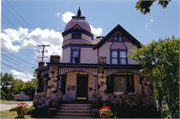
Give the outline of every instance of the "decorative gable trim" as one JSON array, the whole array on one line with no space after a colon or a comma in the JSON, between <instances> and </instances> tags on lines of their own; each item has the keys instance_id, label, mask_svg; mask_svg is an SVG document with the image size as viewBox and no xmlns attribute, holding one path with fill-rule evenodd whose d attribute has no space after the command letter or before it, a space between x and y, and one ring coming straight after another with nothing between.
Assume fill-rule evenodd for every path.
<instances>
[{"instance_id":1,"label":"decorative gable trim","mask_svg":"<svg viewBox=\"0 0 180 119\"><path fill-rule=\"evenodd\" d=\"M139 49L141 46L140 44L142 44L129 33L121 26L118 24L115 28L110 31L98 44L92 49L96 50L94 49L101 47L104 43L108 41L109 37L110 37L115 33L118 31L120 31L118 32L123 34L123 36L124 36L130 40L135 46L136 44Z\"/></svg>"},{"instance_id":2,"label":"decorative gable trim","mask_svg":"<svg viewBox=\"0 0 180 119\"><path fill-rule=\"evenodd\" d=\"M75 25L70 29L83 29L77 24Z\"/></svg>"}]
</instances>

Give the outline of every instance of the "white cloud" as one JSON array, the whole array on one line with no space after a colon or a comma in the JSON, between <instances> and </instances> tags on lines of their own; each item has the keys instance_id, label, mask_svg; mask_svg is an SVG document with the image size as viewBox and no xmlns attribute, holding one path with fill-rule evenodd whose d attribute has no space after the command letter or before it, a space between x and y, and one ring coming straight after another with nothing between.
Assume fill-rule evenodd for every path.
<instances>
[{"instance_id":1,"label":"white cloud","mask_svg":"<svg viewBox=\"0 0 180 119\"><path fill-rule=\"evenodd\" d=\"M32 75L27 72L19 72L15 70L11 70L10 72L15 79L20 79L26 82L27 81L29 81L34 78L33 75Z\"/></svg>"},{"instance_id":2,"label":"white cloud","mask_svg":"<svg viewBox=\"0 0 180 119\"><path fill-rule=\"evenodd\" d=\"M66 13L62 14L62 20L66 23L67 23L73 18L71 17L76 15L75 14L71 12L67 11Z\"/></svg>"},{"instance_id":3,"label":"white cloud","mask_svg":"<svg viewBox=\"0 0 180 119\"><path fill-rule=\"evenodd\" d=\"M56 13L55 17L56 16L60 16L61 13Z\"/></svg>"},{"instance_id":4,"label":"white cloud","mask_svg":"<svg viewBox=\"0 0 180 119\"><path fill-rule=\"evenodd\" d=\"M147 29L149 27L152 22L153 22L155 21L151 19L145 26Z\"/></svg>"},{"instance_id":5,"label":"white cloud","mask_svg":"<svg viewBox=\"0 0 180 119\"><path fill-rule=\"evenodd\" d=\"M20 47L19 45L13 45L14 40L13 42L13 36L10 35L12 34L8 35L5 33L0 33L1 39L1 48L8 52L12 53L17 52L19 51ZM2 54L4 52L2 49Z\"/></svg>"},{"instance_id":6,"label":"white cloud","mask_svg":"<svg viewBox=\"0 0 180 119\"><path fill-rule=\"evenodd\" d=\"M150 22L154 22L155 21L151 19Z\"/></svg>"},{"instance_id":7,"label":"white cloud","mask_svg":"<svg viewBox=\"0 0 180 119\"><path fill-rule=\"evenodd\" d=\"M95 28L91 25L90 24L91 32L96 36L100 36L101 35L103 30L101 29L103 28Z\"/></svg>"}]
</instances>

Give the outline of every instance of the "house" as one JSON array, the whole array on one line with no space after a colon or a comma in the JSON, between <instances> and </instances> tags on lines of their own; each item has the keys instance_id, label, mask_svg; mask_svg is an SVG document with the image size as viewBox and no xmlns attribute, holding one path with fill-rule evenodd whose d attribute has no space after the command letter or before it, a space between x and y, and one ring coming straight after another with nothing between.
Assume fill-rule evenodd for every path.
<instances>
[{"instance_id":1,"label":"house","mask_svg":"<svg viewBox=\"0 0 180 119\"><path fill-rule=\"evenodd\" d=\"M57 55L52 55L49 62L47 62L47 66L44 66L44 62L39 62L39 66L36 70L37 74L37 82L35 96L34 101L34 105L50 105L51 99L59 97L63 101L93 101L93 94L100 95L104 98L112 94L116 95L125 94L133 94L153 96L153 86L151 80L146 80L149 84L145 86L143 82L144 81L143 72L139 71L143 68L139 63L134 60L130 59L127 55L128 54L132 55L131 49L134 47L140 48L141 46L139 41L135 38L119 24L112 29L106 36L100 36L95 38L91 31L90 24L86 21L85 16L81 16L81 10L79 9L76 16L72 16L72 18L67 24L63 32L62 59Z\"/></svg>"},{"instance_id":2,"label":"house","mask_svg":"<svg viewBox=\"0 0 180 119\"><path fill-rule=\"evenodd\" d=\"M17 94L14 96L14 100L25 101L31 100L30 99L30 97L25 94L24 91L21 91L20 94Z\"/></svg>"}]
</instances>

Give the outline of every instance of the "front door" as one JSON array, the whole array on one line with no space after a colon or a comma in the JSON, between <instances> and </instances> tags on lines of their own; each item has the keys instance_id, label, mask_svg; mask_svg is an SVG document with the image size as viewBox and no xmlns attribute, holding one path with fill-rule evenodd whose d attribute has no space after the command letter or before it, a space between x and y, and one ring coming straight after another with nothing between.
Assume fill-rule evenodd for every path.
<instances>
[{"instance_id":1,"label":"front door","mask_svg":"<svg viewBox=\"0 0 180 119\"><path fill-rule=\"evenodd\" d=\"M87 100L88 94L88 75L77 75L77 98L75 99L80 100Z\"/></svg>"}]
</instances>

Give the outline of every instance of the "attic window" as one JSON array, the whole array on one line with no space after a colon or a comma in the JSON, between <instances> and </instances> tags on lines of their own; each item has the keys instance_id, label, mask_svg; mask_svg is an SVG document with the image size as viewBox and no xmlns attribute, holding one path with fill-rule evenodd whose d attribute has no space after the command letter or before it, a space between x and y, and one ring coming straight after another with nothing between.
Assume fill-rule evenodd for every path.
<instances>
[{"instance_id":1,"label":"attic window","mask_svg":"<svg viewBox=\"0 0 180 119\"><path fill-rule=\"evenodd\" d=\"M81 34L79 33L73 33L72 35L72 39L81 39Z\"/></svg>"},{"instance_id":2,"label":"attic window","mask_svg":"<svg viewBox=\"0 0 180 119\"><path fill-rule=\"evenodd\" d=\"M114 36L113 41L115 42L119 42L123 41L123 40L122 36Z\"/></svg>"}]
</instances>

